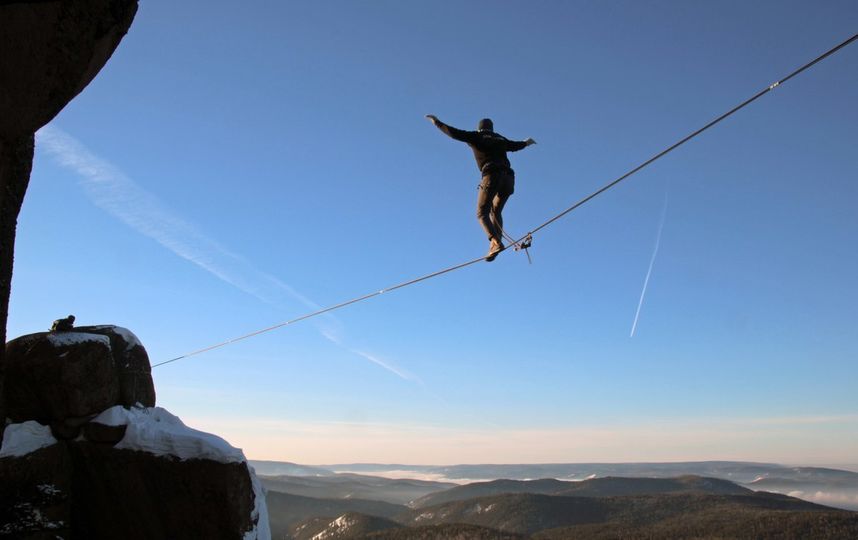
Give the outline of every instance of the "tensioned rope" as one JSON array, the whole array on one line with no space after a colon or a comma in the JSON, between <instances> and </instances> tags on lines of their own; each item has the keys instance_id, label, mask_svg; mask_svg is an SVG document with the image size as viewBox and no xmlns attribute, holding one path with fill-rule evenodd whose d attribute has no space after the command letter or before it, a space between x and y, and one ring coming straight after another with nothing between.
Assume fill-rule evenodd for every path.
<instances>
[{"instance_id":1,"label":"tensioned rope","mask_svg":"<svg viewBox=\"0 0 858 540\"><path fill-rule=\"evenodd\" d=\"M849 38L741 103L647 160L641 164L587 196L531 230L506 248L514 247L532 235L558 220L599 195L603 193L677 148L747 106L772 90L858 39L858 33ZM152 365L154 368L219 348L314 317L399 289L484 261L485 255L477 258L355 298L321 309L284 322L259 330Z\"/></svg>"}]
</instances>

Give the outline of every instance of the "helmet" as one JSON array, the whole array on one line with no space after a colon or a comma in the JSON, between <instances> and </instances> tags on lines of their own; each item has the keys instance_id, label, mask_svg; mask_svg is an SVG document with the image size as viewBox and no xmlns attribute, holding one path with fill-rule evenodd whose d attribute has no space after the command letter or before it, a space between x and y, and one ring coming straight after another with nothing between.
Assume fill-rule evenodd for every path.
<instances>
[{"instance_id":1,"label":"helmet","mask_svg":"<svg viewBox=\"0 0 858 540\"><path fill-rule=\"evenodd\" d=\"M492 120L488 118L484 118L479 121L478 126L478 130L482 131L486 130L487 131L493 131L493 124Z\"/></svg>"}]
</instances>

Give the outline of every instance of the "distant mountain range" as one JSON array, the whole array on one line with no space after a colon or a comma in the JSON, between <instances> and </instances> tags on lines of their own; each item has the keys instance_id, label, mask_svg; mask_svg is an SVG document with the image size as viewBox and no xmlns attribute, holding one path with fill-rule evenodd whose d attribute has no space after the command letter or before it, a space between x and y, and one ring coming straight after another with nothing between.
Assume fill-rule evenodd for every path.
<instances>
[{"instance_id":1,"label":"distant mountain range","mask_svg":"<svg viewBox=\"0 0 858 540\"><path fill-rule=\"evenodd\" d=\"M462 483L501 479L520 480L542 479L577 480L605 477L644 478L672 478L689 475L727 480L755 490L766 490L795 496L810 501L845 509L858 510L858 473L836 469L816 467L789 467L778 464L720 461L663 463L626 463L608 464L590 463L483 465L430 466L397 464L341 464L309 467L292 463L251 461L260 475L279 475L325 477L334 477L343 473L357 473L363 476L382 476ZM321 489L307 495L323 497L340 497ZM401 498L380 500L403 503L408 502ZM361 492L366 498L373 498L373 494Z\"/></svg>"},{"instance_id":2,"label":"distant mountain range","mask_svg":"<svg viewBox=\"0 0 858 540\"><path fill-rule=\"evenodd\" d=\"M530 481L510 480L500 480L472 483L425 496L413 502L412 507L421 508L444 503L494 495L520 493L588 497L600 497L630 495L646 495L676 493L701 493L728 495L746 495L754 492L729 481L693 476L685 476L676 478L621 478L617 477L597 478L579 482L560 481L552 479Z\"/></svg>"},{"instance_id":3,"label":"distant mountain range","mask_svg":"<svg viewBox=\"0 0 858 540\"><path fill-rule=\"evenodd\" d=\"M319 540L350 538L412 539L417 538L545 538L669 538L680 537L710 538L858 538L858 513L841 511L784 495L755 491L726 480L689 475L674 478L606 477L575 482L546 479L528 481L503 479L442 488L410 501L408 505L352 497L322 498L280 492L276 489L310 490L322 494L327 489L342 495L343 486L364 488L364 494L380 493L405 500L403 493L431 489L433 482L401 481L347 474L324 477L267 477L269 514L274 539ZM801 473L816 478L817 474L806 470Z\"/></svg>"}]
</instances>

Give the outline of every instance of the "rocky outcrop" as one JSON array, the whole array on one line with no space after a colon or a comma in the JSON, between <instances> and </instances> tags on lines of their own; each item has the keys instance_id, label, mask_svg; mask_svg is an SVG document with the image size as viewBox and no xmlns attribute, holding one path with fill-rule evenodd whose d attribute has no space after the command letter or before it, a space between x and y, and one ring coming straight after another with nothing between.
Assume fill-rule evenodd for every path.
<instances>
[{"instance_id":1,"label":"rocky outcrop","mask_svg":"<svg viewBox=\"0 0 858 540\"><path fill-rule=\"evenodd\" d=\"M5 392L0 393L0 400L5 403L6 416L16 423L32 420L45 424L64 423L72 427L81 427L90 417L115 405L151 407L155 405L155 394L148 357L144 347L133 333L121 327L105 325L80 327L65 332L43 332L26 335L11 341L6 345Z\"/></svg>"},{"instance_id":2,"label":"rocky outcrop","mask_svg":"<svg viewBox=\"0 0 858 540\"><path fill-rule=\"evenodd\" d=\"M7 388L3 398L9 416L0 451L0 538L131 539L194 538L251 540L270 538L264 491L241 451L216 436L191 429L166 410L156 407L147 351L132 332L117 326L76 327L64 332L43 332L20 337L7 344Z\"/></svg>"},{"instance_id":3,"label":"rocky outcrop","mask_svg":"<svg viewBox=\"0 0 858 540\"><path fill-rule=\"evenodd\" d=\"M0 2L0 123L0 339L5 342L17 218L28 186L34 151L34 133L48 122L93 79L110 57L129 28L137 9L137 0L102 0L50 1L18 0L13 2ZM0 349L0 388L3 384L3 353Z\"/></svg>"}]
</instances>

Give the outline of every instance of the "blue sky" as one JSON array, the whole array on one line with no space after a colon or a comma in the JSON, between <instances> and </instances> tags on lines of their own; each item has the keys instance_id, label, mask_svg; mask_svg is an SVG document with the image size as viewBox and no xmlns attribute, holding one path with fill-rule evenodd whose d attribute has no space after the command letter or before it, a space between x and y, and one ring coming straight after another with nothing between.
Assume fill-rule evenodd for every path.
<instances>
[{"instance_id":1,"label":"blue sky","mask_svg":"<svg viewBox=\"0 0 858 540\"><path fill-rule=\"evenodd\" d=\"M474 216L478 174L467 146L447 138L422 117L428 112L467 130L485 115L510 139L535 138L539 144L511 156L518 184L504 214L508 230L520 235L856 32L858 8L854 2L432 2L256 2L237 11L229 2L181 2L143 2L132 29L100 76L40 134L32 179L19 224L8 336L43 330L57 317L74 312L80 324L115 323L135 331L156 363L481 255L488 246ZM847 463L858 453L858 257L856 253L858 180L858 45L851 46L777 89L747 109L544 230L535 237L532 266L517 252L302 323L155 369L158 402L192 426L221 434L252 458L317 463L373 461L422 463L735 459L800 463ZM633 338L629 336L651 260L652 269ZM652 257L664 211L658 254Z\"/></svg>"}]
</instances>

